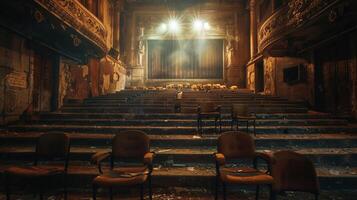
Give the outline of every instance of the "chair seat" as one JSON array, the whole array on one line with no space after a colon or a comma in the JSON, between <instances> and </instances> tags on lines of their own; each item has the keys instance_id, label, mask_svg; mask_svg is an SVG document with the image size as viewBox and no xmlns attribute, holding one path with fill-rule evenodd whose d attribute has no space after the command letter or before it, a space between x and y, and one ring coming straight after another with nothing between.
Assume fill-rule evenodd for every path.
<instances>
[{"instance_id":1,"label":"chair seat","mask_svg":"<svg viewBox=\"0 0 357 200\"><path fill-rule=\"evenodd\" d=\"M6 169L5 173L12 175L27 177L41 177L54 175L64 173L64 170L59 168L53 167L42 167L34 166L30 166L28 167L11 167L7 169Z\"/></svg>"},{"instance_id":2,"label":"chair seat","mask_svg":"<svg viewBox=\"0 0 357 200\"><path fill-rule=\"evenodd\" d=\"M256 120L256 117L254 116L247 116L237 115L234 117L240 120Z\"/></svg>"},{"instance_id":3,"label":"chair seat","mask_svg":"<svg viewBox=\"0 0 357 200\"><path fill-rule=\"evenodd\" d=\"M211 116L218 116L221 114L218 112L201 112L200 114L201 118L203 116L208 116L206 117Z\"/></svg>"},{"instance_id":4,"label":"chair seat","mask_svg":"<svg viewBox=\"0 0 357 200\"><path fill-rule=\"evenodd\" d=\"M260 171L253 168L247 167L240 167L238 168L221 168L220 171L220 179L224 182L228 183L241 184L255 185L266 184L272 184L273 180L272 176Z\"/></svg>"},{"instance_id":5,"label":"chair seat","mask_svg":"<svg viewBox=\"0 0 357 200\"><path fill-rule=\"evenodd\" d=\"M148 171L146 167L121 167L113 170L107 173L102 174L96 177L93 181L94 184L104 187L121 186L126 186L142 184L143 183L147 180L148 176Z\"/></svg>"}]
</instances>

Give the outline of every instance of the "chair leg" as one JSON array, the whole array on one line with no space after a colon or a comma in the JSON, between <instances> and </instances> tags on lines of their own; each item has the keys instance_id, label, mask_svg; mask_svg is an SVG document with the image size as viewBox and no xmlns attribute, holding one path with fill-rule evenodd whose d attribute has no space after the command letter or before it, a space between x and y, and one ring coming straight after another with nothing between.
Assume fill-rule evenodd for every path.
<instances>
[{"instance_id":1,"label":"chair leg","mask_svg":"<svg viewBox=\"0 0 357 200\"><path fill-rule=\"evenodd\" d=\"M110 200L113 200L113 190L111 186L109 189L109 192Z\"/></svg>"},{"instance_id":2,"label":"chair leg","mask_svg":"<svg viewBox=\"0 0 357 200\"><path fill-rule=\"evenodd\" d=\"M8 174L5 174L5 186L6 196L6 200L10 200L10 178Z\"/></svg>"},{"instance_id":3,"label":"chair leg","mask_svg":"<svg viewBox=\"0 0 357 200\"><path fill-rule=\"evenodd\" d=\"M275 200L276 198L276 193L273 191L272 186L273 185L269 185L269 188L270 196L269 200Z\"/></svg>"},{"instance_id":4,"label":"chair leg","mask_svg":"<svg viewBox=\"0 0 357 200\"><path fill-rule=\"evenodd\" d=\"M64 178L64 184L63 182L64 186L64 200L67 200L68 195L67 186L67 177L65 173Z\"/></svg>"},{"instance_id":5,"label":"chair leg","mask_svg":"<svg viewBox=\"0 0 357 200\"><path fill-rule=\"evenodd\" d=\"M315 195L315 200L318 200L319 198L319 194L317 192Z\"/></svg>"},{"instance_id":6,"label":"chair leg","mask_svg":"<svg viewBox=\"0 0 357 200\"><path fill-rule=\"evenodd\" d=\"M144 193L143 195L144 185L142 184L140 184L140 199L143 200L144 200Z\"/></svg>"},{"instance_id":7,"label":"chair leg","mask_svg":"<svg viewBox=\"0 0 357 200\"><path fill-rule=\"evenodd\" d=\"M231 131L233 131L234 120L232 118L231 123Z\"/></svg>"},{"instance_id":8,"label":"chair leg","mask_svg":"<svg viewBox=\"0 0 357 200\"><path fill-rule=\"evenodd\" d=\"M226 200L226 183L223 182L222 184L223 188L223 200Z\"/></svg>"},{"instance_id":9,"label":"chair leg","mask_svg":"<svg viewBox=\"0 0 357 200\"><path fill-rule=\"evenodd\" d=\"M256 136L256 120L253 121L254 125L253 123L253 128L254 136Z\"/></svg>"},{"instance_id":10,"label":"chair leg","mask_svg":"<svg viewBox=\"0 0 357 200\"><path fill-rule=\"evenodd\" d=\"M219 184L219 180L218 176L216 176L215 187L215 200L218 200Z\"/></svg>"},{"instance_id":11,"label":"chair leg","mask_svg":"<svg viewBox=\"0 0 357 200\"><path fill-rule=\"evenodd\" d=\"M249 121L247 119L246 124L246 131L248 134L249 130Z\"/></svg>"},{"instance_id":12,"label":"chair leg","mask_svg":"<svg viewBox=\"0 0 357 200\"><path fill-rule=\"evenodd\" d=\"M259 193L260 187L258 184L256 187L256 198L254 199L258 200L259 198Z\"/></svg>"},{"instance_id":13,"label":"chair leg","mask_svg":"<svg viewBox=\"0 0 357 200\"><path fill-rule=\"evenodd\" d=\"M197 118L197 132L200 132L200 120L201 119Z\"/></svg>"},{"instance_id":14,"label":"chair leg","mask_svg":"<svg viewBox=\"0 0 357 200\"><path fill-rule=\"evenodd\" d=\"M219 118L219 133L223 132L222 131L222 120L220 116Z\"/></svg>"},{"instance_id":15,"label":"chair leg","mask_svg":"<svg viewBox=\"0 0 357 200\"><path fill-rule=\"evenodd\" d=\"M215 123L214 121L215 129L215 134L217 134L217 118L215 118Z\"/></svg>"},{"instance_id":16,"label":"chair leg","mask_svg":"<svg viewBox=\"0 0 357 200\"><path fill-rule=\"evenodd\" d=\"M93 183L92 190L92 196L93 200L96 200L97 188L98 187L94 184Z\"/></svg>"},{"instance_id":17,"label":"chair leg","mask_svg":"<svg viewBox=\"0 0 357 200\"><path fill-rule=\"evenodd\" d=\"M152 182L151 178L152 178L150 174L148 178L149 184L149 200L152 200Z\"/></svg>"}]
</instances>

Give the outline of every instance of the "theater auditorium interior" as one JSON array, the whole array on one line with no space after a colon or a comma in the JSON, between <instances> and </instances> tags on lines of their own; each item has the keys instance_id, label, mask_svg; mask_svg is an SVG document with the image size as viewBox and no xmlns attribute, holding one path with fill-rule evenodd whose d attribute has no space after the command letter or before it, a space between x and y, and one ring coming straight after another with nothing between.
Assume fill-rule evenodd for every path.
<instances>
[{"instance_id":1,"label":"theater auditorium interior","mask_svg":"<svg viewBox=\"0 0 357 200\"><path fill-rule=\"evenodd\" d=\"M265 199L274 200L357 200L357 0L1 0L0 5L0 200L102 200L106 199L202 200L220 199L241 200Z\"/></svg>"}]
</instances>

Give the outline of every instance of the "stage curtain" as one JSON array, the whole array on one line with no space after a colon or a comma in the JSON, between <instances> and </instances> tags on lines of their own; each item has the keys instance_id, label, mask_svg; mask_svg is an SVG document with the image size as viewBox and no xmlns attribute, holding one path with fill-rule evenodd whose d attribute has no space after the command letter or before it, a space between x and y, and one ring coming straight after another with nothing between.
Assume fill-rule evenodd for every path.
<instances>
[{"instance_id":1,"label":"stage curtain","mask_svg":"<svg viewBox=\"0 0 357 200\"><path fill-rule=\"evenodd\" d=\"M223 79L223 40L213 39L207 40L148 40L148 78L151 79Z\"/></svg>"}]
</instances>

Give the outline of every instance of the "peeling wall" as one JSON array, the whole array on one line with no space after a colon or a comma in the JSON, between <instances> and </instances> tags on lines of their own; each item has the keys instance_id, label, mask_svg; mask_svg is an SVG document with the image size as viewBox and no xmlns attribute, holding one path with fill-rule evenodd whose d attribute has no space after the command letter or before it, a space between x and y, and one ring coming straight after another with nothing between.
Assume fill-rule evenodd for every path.
<instances>
[{"instance_id":1,"label":"peeling wall","mask_svg":"<svg viewBox=\"0 0 357 200\"><path fill-rule=\"evenodd\" d=\"M27 48L24 39L16 36L1 28L0 29L0 99L0 109L1 115L0 124L15 120L28 108L32 101L32 80L33 58L33 52Z\"/></svg>"},{"instance_id":2,"label":"peeling wall","mask_svg":"<svg viewBox=\"0 0 357 200\"><path fill-rule=\"evenodd\" d=\"M264 59L264 93L266 94L279 96L290 100L307 101L310 105L314 105L314 78L313 65L309 63L305 60L300 58L288 57L268 57ZM284 69L295 66L300 64L304 64L307 68L307 81L291 85L284 82Z\"/></svg>"},{"instance_id":3,"label":"peeling wall","mask_svg":"<svg viewBox=\"0 0 357 200\"><path fill-rule=\"evenodd\" d=\"M65 99L83 99L89 97L89 86L88 73L89 73L87 65L79 65L73 62L73 61L62 59L61 62L60 66L59 85L59 105L62 106Z\"/></svg>"},{"instance_id":4,"label":"peeling wall","mask_svg":"<svg viewBox=\"0 0 357 200\"><path fill-rule=\"evenodd\" d=\"M246 70L247 76L246 74L247 79L246 82L247 88L253 91L255 91L255 63L251 63L249 64L248 65Z\"/></svg>"},{"instance_id":5,"label":"peeling wall","mask_svg":"<svg viewBox=\"0 0 357 200\"><path fill-rule=\"evenodd\" d=\"M114 59L109 56L103 58L100 63L100 77L101 75L100 88L101 94L115 93L116 92L124 89L125 88L126 76L126 71L123 64Z\"/></svg>"}]
</instances>

